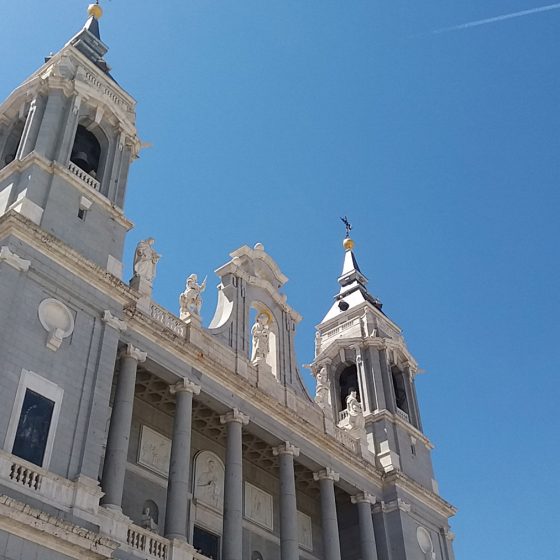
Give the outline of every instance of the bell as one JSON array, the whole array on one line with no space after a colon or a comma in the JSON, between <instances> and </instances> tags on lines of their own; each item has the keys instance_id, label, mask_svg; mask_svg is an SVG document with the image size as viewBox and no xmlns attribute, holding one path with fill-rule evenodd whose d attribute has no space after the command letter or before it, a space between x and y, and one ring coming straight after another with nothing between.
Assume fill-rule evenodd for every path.
<instances>
[{"instance_id":1,"label":"bell","mask_svg":"<svg viewBox=\"0 0 560 560\"><path fill-rule=\"evenodd\" d=\"M71 159L74 164L75 164L88 174L91 171L92 167L89 161L88 154L85 152L81 151L74 154Z\"/></svg>"}]
</instances>

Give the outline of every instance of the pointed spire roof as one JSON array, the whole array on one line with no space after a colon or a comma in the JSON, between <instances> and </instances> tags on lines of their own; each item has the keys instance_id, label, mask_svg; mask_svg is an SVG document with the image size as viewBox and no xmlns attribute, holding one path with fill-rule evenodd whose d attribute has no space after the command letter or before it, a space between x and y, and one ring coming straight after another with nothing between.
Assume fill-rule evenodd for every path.
<instances>
[{"instance_id":1,"label":"pointed spire roof","mask_svg":"<svg viewBox=\"0 0 560 560\"><path fill-rule=\"evenodd\" d=\"M343 242L343 246L345 250L342 273L338 280L340 287L339 293L335 297L335 302L325 317L322 322L329 320L352 308L356 307L366 302L368 302L381 312L382 306L381 301L369 293L367 286L368 280L360 269L353 250L355 245L354 241L347 235Z\"/></svg>"},{"instance_id":2,"label":"pointed spire roof","mask_svg":"<svg viewBox=\"0 0 560 560\"><path fill-rule=\"evenodd\" d=\"M100 35L99 20L103 13L100 5L96 2L95 4L90 4L88 8L88 19L85 24L83 29L74 36L68 43L72 45L99 67L103 71L108 74L110 69L103 58L109 49L101 40Z\"/></svg>"}]
</instances>

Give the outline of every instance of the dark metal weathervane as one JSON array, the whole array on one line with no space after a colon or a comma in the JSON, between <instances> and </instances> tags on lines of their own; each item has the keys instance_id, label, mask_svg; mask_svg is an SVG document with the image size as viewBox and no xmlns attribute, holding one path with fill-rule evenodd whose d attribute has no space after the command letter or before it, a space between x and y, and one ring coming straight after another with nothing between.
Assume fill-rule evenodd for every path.
<instances>
[{"instance_id":1,"label":"dark metal weathervane","mask_svg":"<svg viewBox=\"0 0 560 560\"><path fill-rule=\"evenodd\" d=\"M345 216L340 218L343 223L344 223L346 230L346 238L349 238L350 234L351 229L352 231L352 226L348 220L347 216Z\"/></svg>"}]
</instances>

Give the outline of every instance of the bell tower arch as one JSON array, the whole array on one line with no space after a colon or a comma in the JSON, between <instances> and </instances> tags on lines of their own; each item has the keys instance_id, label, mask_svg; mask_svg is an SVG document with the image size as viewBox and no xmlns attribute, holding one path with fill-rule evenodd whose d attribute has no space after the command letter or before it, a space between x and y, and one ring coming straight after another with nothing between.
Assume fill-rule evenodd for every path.
<instances>
[{"instance_id":1,"label":"bell tower arch","mask_svg":"<svg viewBox=\"0 0 560 560\"><path fill-rule=\"evenodd\" d=\"M135 101L114 79L104 58L109 48L101 41L99 26L101 8L94 4L89 7L89 18L83 28L56 54L46 59L45 63L16 89L0 107L0 215L14 210L58 238L96 264L119 276L125 235L132 225L125 216L123 210L129 167L138 154L140 146L135 123Z\"/></svg>"}]
</instances>

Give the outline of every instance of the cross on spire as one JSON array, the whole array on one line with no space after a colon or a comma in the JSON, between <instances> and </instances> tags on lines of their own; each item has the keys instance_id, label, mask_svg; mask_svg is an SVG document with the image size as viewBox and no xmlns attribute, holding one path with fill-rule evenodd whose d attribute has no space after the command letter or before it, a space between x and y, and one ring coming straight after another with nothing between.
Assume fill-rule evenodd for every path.
<instances>
[{"instance_id":1,"label":"cross on spire","mask_svg":"<svg viewBox=\"0 0 560 560\"><path fill-rule=\"evenodd\" d=\"M346 238L349 238L350 234L351 229L352 231L352 226L348 220L347 216L345 216L340 218L343 223L344 223L346 230Z\"/></svg>"}]
</instances>

